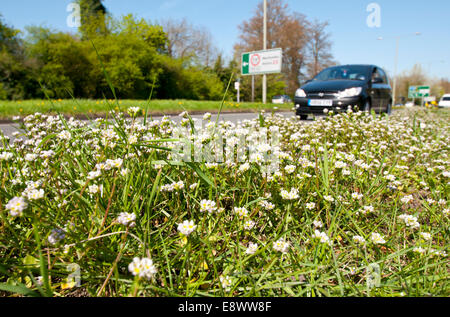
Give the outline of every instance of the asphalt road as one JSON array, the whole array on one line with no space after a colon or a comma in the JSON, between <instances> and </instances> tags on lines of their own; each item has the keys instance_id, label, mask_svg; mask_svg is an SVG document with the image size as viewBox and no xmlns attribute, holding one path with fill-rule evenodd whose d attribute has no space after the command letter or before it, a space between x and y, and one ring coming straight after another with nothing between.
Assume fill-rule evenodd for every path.
<instances>
[{"instance_id":1,"label":"asphalt road","mask_svg":"<svg viewBox=\"0 0 450 317\"><path fill-rule=\"evenodd\" d=\"M226 113L221 115L220 120L229 121L236 123L240 121L246 120L250 120L258 118L258 113ZM0 129L6 136L10 137L12 142L15 139L12 137L12 133L18 130L18 125L14 124L0 124ZM294 112L280 112L281 115L288 117L294 116ZM182 119L178 116L171 116L172 120L178 122ZM195 118L202 119L203 115L194 115L191 117ZM212 114L212 119L214 120L216 116L215 114ZM153 117L157 120L159 120L163 117Z\"/></svg>"}]
</instances>

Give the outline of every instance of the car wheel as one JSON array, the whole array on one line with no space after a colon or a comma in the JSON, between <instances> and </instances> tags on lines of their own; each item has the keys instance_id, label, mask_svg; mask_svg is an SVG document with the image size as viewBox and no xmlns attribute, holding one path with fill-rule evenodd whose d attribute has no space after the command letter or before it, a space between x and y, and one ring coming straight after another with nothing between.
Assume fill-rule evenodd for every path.
<instances>
[{"instance_id":1,"label":"car wheel","mask_svg":"<svg viewBox=\"0 0 450 317\"><path fill-rule=\"evenodd\" d=\"M388 103L386 110L386 114L391 115L392 113L392 103Z\"/></svg>"},{"instance_id":2,"label":"car wheel","mask_svg":"<svg viewBox=\"0 0 450 317\"><path fill-rule=\"evenodd\" d=\"M308 115L300 115L300 119L303 120L307 120L308 119Z\"/></svg>"}]
</instances>

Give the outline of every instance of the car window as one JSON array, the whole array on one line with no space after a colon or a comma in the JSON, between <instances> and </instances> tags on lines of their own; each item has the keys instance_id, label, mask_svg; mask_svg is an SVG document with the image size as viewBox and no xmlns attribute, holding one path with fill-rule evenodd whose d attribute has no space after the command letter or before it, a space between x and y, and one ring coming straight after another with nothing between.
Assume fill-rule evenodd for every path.
<instances>
[{"instance_id":1,"label":"car window","mask_svg":"<svg viewBox=\"0 0 450 317\"><path fill-rule=\"evenodd\" d=\"M379 68L377 69L379 73L379 74L381 77L383 81L383 83L387 84L388 82L387 76L385 72L381 69Z\"/></svg>"},{"instance_id":2,"label":"car window","mask_svg":"<svg viewBox=\"0 0 450 317\"><path fill-rule=\"evenodd\" d=\"M450 97L445 97L441 100L446 101L450 101Z\"/></svg>"},{"instance_id":3,"label":"car window","mask_svg":"<svg viewBox=\"0 0 450 317\"><path fill-rule=\"evenodd\" d=\"M384 73L381 69L376 68L373 72L372 79L372 80L381 79L382 83L387 83L386 77Z\"/></svg>"},{"instance_id":4,"label":"car window","mask_svg":"<svg viewBox=\"0 0 450 317\"><path fill-rule=\"evenodd\" d=\"M359 80L363 81L367 79L369 71L367 66L350 65L348 66L341 66L333 67L326 69L317 75L313 80L314 81L340 80Z\"/></svg>"}]
</instances>

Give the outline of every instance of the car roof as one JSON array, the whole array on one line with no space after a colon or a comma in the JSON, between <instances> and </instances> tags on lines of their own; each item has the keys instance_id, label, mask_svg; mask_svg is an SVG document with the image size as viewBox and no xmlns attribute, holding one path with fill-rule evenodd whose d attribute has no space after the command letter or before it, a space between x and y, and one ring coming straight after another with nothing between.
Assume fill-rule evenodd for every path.
<instances>
[{"instance_id":1,"label":"car roof","mask_svg":"<svg viewBox=\"0 0 450 317\"><path fill-rule=\"evenodd\" d=\"M355 66L361 66L369 68L381 68L381 67L371 64L347 64L343 65L336 65L331 67L338 67Z\"/></svg>"}]
</instances>

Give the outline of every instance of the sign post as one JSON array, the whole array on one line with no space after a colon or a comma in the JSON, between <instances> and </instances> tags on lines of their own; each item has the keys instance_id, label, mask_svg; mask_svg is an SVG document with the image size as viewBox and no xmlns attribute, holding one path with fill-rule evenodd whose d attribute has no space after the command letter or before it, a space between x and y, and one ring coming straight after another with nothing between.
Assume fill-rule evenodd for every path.
<instances>
[{"instance_id":1,"label":"sign post","mask_svg":"<svg viewBox=\"0 0 450 317\"><path fill-rule=\"evenodd\" d=\"M237 91L237 103L240 103L240 82L238 81L236 82L235 83L235 88Z\"/></svg>"},{"instance_id":2,"label":"sign post","mask_svg":"<svg viewBox=\"0 0 450 317\"><path fill-rule=\"evenodd\" d=\"M267 50L267 0L264 0L264 17L263 36L263 50ZM267 98L267 76L265 73L263 76L263 104L266 104Z\"/></svg>"}]
</instances>

